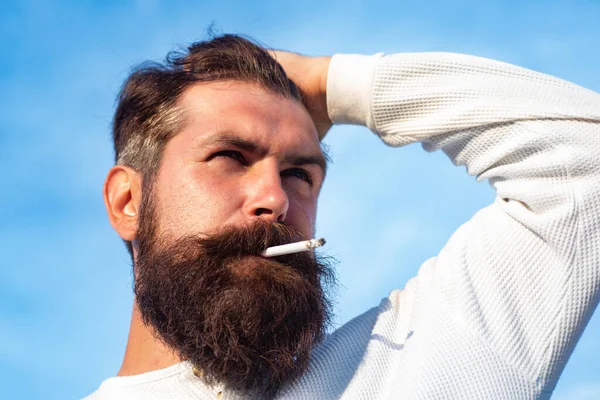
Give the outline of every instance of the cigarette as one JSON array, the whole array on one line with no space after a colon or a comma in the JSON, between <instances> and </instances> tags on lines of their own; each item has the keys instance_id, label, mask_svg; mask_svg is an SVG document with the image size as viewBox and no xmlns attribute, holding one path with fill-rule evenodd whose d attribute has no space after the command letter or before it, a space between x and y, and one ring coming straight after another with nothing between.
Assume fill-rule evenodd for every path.
<instances>
[{"instance_id":1,"label":"cigarette","mask_svg":"<svg viewBox=\"0 0 600 400\"><path fill-rule=\"evenodd\" d=\"M294 253L305 251L319 247L323 246L326 241L322 238L318 239L314 239L298 242L282 245L270 247L263 251L261 255L265 257L271 257Z\"/></svg>"}]
</instances>

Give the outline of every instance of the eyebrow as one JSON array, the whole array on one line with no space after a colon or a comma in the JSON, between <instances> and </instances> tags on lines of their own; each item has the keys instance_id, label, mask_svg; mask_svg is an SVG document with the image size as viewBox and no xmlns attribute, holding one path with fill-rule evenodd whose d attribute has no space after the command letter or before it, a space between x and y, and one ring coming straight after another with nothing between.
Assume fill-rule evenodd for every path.
<instances>
[{"instance_id":1,"label":"eyebrow","mask_svg":"<svg viewBox=\"0 0 600 400\"><path fill-rule=\"evenodd\" d=\"M252 141L247 140L231 134L225 134L211 140L210 143L219 145L232 146L257 155L263 157L268 154L268 150L266 147ZM316 165L321 169L324 178L326 175L328 163L330 159L325 146L321 145L321 153L305 155L290 155L283 158L282 162L296 166L309 165Z\"/></svg>"}]
</instances>

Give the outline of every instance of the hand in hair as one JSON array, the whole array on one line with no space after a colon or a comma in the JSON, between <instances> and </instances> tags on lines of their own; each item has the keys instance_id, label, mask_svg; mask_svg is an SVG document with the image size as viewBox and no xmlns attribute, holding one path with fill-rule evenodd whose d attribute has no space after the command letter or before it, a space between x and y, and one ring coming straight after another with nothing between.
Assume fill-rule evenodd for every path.
<instances>
[{"instance_id":1,"label":"hand in hair","mask_svg":"<svg viewBox=\"0 0 600 400\"><path fill-rule=\"evenodd\" d=\"M315 57L306 56L294 53L276 50L269 52L283 67L287 75L299 88L303 96L303 102L310 114L316 126L320 139L322 139L331 127L332 123L328 116L327 109L326 93L328 69L331 57L327 56Z\"/></svg>"}]
</instances>

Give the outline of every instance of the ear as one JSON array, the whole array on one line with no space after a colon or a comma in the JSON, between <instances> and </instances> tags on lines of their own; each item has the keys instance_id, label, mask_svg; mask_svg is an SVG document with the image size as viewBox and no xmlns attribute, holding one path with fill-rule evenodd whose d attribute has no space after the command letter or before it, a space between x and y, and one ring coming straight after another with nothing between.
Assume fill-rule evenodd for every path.
<instances>
[{"instance_id":1,"label":"ear","mask_svg":"<svg viewBox=\"0 0 600 400\"><path fill-rule=\"evenodd\" d=\"M141 199L141 178L140 174L130 167L119 165L115 165L109 172L105 181L103 192L104 200L110 222L112 226L122 239L128 241L134 240L138 224L139 210Z\"/></svg>"}]
</instances>

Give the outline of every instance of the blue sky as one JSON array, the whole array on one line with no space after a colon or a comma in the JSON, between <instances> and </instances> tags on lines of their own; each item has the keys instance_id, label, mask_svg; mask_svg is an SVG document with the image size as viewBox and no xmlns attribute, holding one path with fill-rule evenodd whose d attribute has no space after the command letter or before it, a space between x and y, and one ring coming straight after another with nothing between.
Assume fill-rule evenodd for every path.
<instances>
[{"instance_id":1,"label":"blue sky","mask_svg":"<svg viewBox=\"0 0 600 400\"><path fill-rule=\"evenodd\" d=\"M331 2L231 1L179 2L143 1L3 1L0 5L0 165L3 177L0 187L0 397L14 399L56 399L79 398L94 390L102 380L117 373L125 347L132 301L131 266L125 249L107 221L101 194L102 183L113 159L109 133L115 95L131 66L149 59L161 61L168 50L203 38L211 21L222 32L245 33L271 46L312 54L420 51L455 51L498 59L558 76L599 92L600 3L593 1L449 1L339 1ZM375 305L394 288L402 287L424 260L437 254L455 229L494 198L488 183L478 183L439 153L427 154L417 144L399 149L386 148L371 132L359 127L336 127L327 139L334 161L320 203L317 234L328 239L327 253L339 258L338 325ZM600 399L600 312L596 312L567 366L554 394L556 399Z\"/></svg>"}]
</instances>

